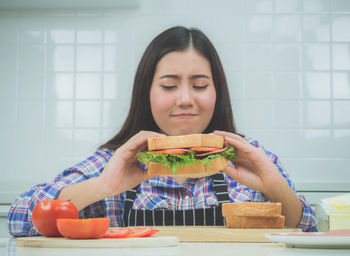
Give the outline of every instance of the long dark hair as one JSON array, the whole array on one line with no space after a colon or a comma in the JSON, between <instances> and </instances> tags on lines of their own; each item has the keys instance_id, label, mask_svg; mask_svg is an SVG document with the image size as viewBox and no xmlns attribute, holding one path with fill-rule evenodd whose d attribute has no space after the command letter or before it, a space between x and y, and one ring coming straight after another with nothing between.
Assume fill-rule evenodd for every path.
<instances>
[{"instance_id":1,"label":"long dark hair","mask_svg":"<svg viewBox=\"0 0 350 256\"><path fill-rule=\"evenodd\" d=\"M140 61L135 75L131 102L128 115L120 131L111 139L100 147L114 150L122 145L134 135L142 130L146 130L159 132L159 128L156 124L152 115L150 105L150 90L157 64L163 56L172 51L182 51L190 47L194 48L210 62L213 79L216 91L216 103L213 116L208 126L203 133L209 133L215 130L222 130L231 132L235 132L233 117L229 94L226 79L222 65L218 55L214 47L208 38L199 29L188 29L184 27L178 26L166 30L153 39L146 49Z\"/></svg>"}]
</instances>

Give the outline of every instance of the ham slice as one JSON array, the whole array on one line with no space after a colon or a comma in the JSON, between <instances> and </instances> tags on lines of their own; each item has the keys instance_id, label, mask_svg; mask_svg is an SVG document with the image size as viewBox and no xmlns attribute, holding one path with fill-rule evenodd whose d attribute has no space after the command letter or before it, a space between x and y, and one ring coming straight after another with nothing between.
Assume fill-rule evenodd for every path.
<instances>
[{"instance_id":1,"label":"ham slice","mask_svg":"<svg viewBox=\"0 0 350 256\"><path fill-rule=\"evenodd\" d=\"M217 150L203 153L195 154L195 156L200 156L198 157L206 156L208 155L221 153L228 149L228 147L227 147Z\"/></svg>"}]
</instances>

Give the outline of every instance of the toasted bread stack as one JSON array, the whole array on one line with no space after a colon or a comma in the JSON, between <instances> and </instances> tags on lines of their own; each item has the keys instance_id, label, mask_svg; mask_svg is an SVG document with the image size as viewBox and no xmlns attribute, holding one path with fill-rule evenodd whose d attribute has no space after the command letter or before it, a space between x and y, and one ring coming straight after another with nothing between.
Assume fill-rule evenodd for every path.
<instances>
[{"instance_id":1,"label":"toasted bread stack","mask_svg":"<svg viewBox=\"0 0 350 256\"><path fill-rule=\"evenodd\" d=\"M284 228L285 217L281 213L282 208L281 203L254 202L253 202L243 202L239 203L224 203L222 206L222 214L225 218L227 228L246 229L275 229Z\"/></svg>"}]
</instances>

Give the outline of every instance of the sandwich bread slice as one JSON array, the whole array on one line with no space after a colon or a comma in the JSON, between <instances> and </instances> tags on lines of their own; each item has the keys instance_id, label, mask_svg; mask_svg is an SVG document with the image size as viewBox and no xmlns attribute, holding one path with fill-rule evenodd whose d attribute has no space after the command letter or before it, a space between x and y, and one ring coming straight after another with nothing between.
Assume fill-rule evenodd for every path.
<instances>
[{"instance_id":1,"label":"sandwich bread slice","mask_svg":"<svg viewBox=\"0 0 350 256\"><path fill-rule=\"evenodd\" d=\"M234 215L232 216L224 218L226 219L226 228L245 229L280 229L284 228L285 217L281 215L282 216L272 217L265 217L259 216L261 217L245 216L236 216Z\"/></svg>"},{"instance_id":2,"label":"sandwich bread slice","mask_svg":"<svg viewBox=\"0 0 350 256\"><path fill-rule=\"evenodd\" d=\"M222 214L225 218L227 228L248 229L279 229L284 228L285 216L281 215L282 207L281 203L257 202L238 202L234 203L226 203L222 204Z\"/></svg>"},{"instance_id":3,"label":"sandwich bread slice","mask_svg":"<svg viewBox=\"0 0 350 256\"><path fill-rule=\"evenodd\" d=\"M147 171L149 175L168 176L193 177L194 178L209 176L214 174L226 167L229 163L228 161L234 159L235 155L234 149L231 147L224 147L224 138L221 136L210 134L189 134L191 135L157 137L148 139L148 152L142 152L138 153L137 157L139 161L147 166Z\"/></svg>"}]
</instances>

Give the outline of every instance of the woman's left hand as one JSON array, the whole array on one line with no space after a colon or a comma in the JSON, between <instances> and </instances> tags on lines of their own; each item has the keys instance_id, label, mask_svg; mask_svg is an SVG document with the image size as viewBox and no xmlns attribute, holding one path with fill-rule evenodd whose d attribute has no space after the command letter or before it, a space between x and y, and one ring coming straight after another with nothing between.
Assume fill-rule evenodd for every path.
<instances>
[{"instance_id":1,"label":"woman's left hand","mask_svg":"<svg viewBox=\"0 0 350 256\"><path fill-rule=\"evenodd\" d=\"M302 205L300 200L289 186L286 180L279 171L277 167L267 156L261 149L255 147L239 135L227 132L215 131L214 134L224 136L225 138L225 142L235 148L236 154L236 158L233 162L234 166L229 165L222 170L238 182L250 188L261 192L272 202L282 202L282 213L285 217L285 226L294 228L299 226L300 221L302 217Z\"/></svg>"},{"instance_id":2,"label":"woman's left hand","mask_svg":"<svg viewBox=\"0 0 350 256\"><path fill-rule=\"evenodd\" d=\"M286 182L276 166L261 149L257 148L252 145L242 137L236 134L220 131L215 131L214 134L226 137L225 138L225 142L236 150L236 159L232 161L235 166L228 166L222 170L224 172L240 183L255 190L257 190L265 194L280 184Z\"/></svg>"}]
</instances>

